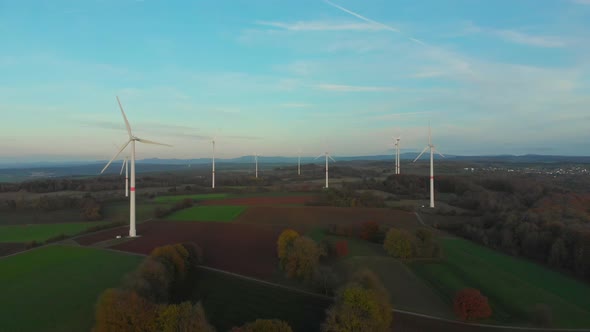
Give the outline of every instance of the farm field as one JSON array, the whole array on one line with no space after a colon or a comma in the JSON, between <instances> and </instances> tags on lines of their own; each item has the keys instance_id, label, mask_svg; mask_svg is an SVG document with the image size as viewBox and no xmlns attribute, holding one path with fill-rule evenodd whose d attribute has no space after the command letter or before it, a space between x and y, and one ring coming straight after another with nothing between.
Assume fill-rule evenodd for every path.
<instances>
[{"instance_id":1,"label":"farm field","mask_svg":"<svg viewBox=\"0 0 590 332\"><path fill-rule=\"evenodd\" d=\"M313 196L263 196L241 197L229 198L217 200L212 200L204 201L201 205L237 205L242 206L279 205L303 205L307 202L313 199Z\"/></svg>"},{"instance_id":2,"label":"farm field","mask_svg":"<svg viewBox=\"0 0 590 332\"><path fill-rule=\"evenodd\" d=\"M488 297L494 313L491 319L501 323L516 323L528 319L529 311L535 304L542 303L551 307L555 326L567 328L581 328L590 326L590 286L530 262L502 254L462 239L443 239L442 242L446 258L442 263L422 263L416 262L411 264L412 269L431 284L450 302L456 291L465 287L473 287L481 290L484 295Z\"/></svg>"},{"instance_id":3,"label":"farm field","mask_svg":"<svg viewBox=\"0 0 590 332\"><path fill-rule=\"evenodd\" d=\"M103 211L104 219L110 221L129 221L129 201L118 201L116 202L110 202L105 204ZM137 222L141 222L154 217L155 209L159 207L163 208L167 208L171 206L171 203L157 203L146 201L138 200L136 206L136 218Z\"/></svg>"},{"instance_id":4,"label":"farm field","mask_svg":"<svg viewBox=\"0 0 590 332\"><path fill-rule=\"evenodd\" d=\"M193 207L177 211L166 217L165 219L175 221L206 221L227 222L232 221L238 217L246 208L242 206L196 206Z\"/></svg>"},{"instance_id":5,"label":"farm field","mask_svg":"<svg viewBox=\"0 0 590 332\"><path fill-rule=\"evenodd\" d=\"M48 211L36 211L32 210L18 211L0 211L0 226L5 225L41 224L48 223L53 223L57 220L64 223L69 222L80 222L80 209L62 209L64 210Z\"/></svg>"},{"instance_id":6,"label":"farm field","mask_svg":"<svg viewBox=\"0 0 590 332\"><path fill-rule=\"evenodd\" d=\"M220 331L227 331L233 327L261 318L277 318L288 322L295 331L318 331L325 315L325 310L332 304L332 300L321 297L306 294L214 271L206 270L200 270L195 298L202 301L208 320Z\"/></svg>"},{"instance_id":7,"label":"farm field","mask_svg":"<svg viewBox=\"0 0 590 332\"><path fill-rule=\"evenodd\" d=\"M9 255L18 252L25 250L26 250L26 244L22 243L9 243L3 242L5 243L0 243L0 257Z\"/></svg>"},{"instance_id":8,"label":"farm field","mask_svg":"<svg viewBox=\"0 0 590 332\"><path fill-rule=\"evenodd\" d=\"M148 254L156 247L168 244L187 242L194 242L203 248L204 254L204 265L227 271L263 279L269 279L275 271L278 263L276 255L276 241L283 228L266 225L261 225L209 222L199 222L193 223L165 221L151 221L137 225L140 237L111 247L115 249L143 254ZM76 238L77 242L84 245L90 245L114 238L118 235L125 235L126 229L115 229Z\"/></svg>"},{"instance_id":9,"label":"farm field","mask_svg":"<svg viewBox=\"0 0 590 332\"><path fill-rule=\"evenodd\" d=\"M394 308L431 315L438 317L450 319L454 319L451 306L447 303L427 284L419 277L414 274L405 264L394 258L385 256L355 256L340 261L337 266L337 270L341 270L349 273L366 268L377 274L384 285L388 289L392 303Z\"/></svg>"},{"instance_id":10,"label":"farm field","mask_svg":"<svg viewBox=\"0 0 590 332\"><path fill-rule=\"evenodd\" d=\"M0 242L21 242L36 241L41 242L53 237L63 234L66 235L74 235L84 231L91 227L97 226L106 223L102 222L81 222L77 223L67 223L45 224L18 225L0 226Z\"/></svg>"},{"instance_id":11,"label":"farm field","mask_svg":"<svg viewBox=\"0 0 590 332\"><path fill-rule=\"evenodd\" d=\"M124 275L135 268L142 258L138 256L89 248L53 245L17 255L0 259L0 293L3 299L0 303L0 331L89 331L93 325L94 313L94 305L99 295L104 289L118 285Z\"/></svg>"},{"instance_id":12,"label":"farm field","mask_svg":"<svg viewBox=\"0 0 590 332\"><path fill-rule=\"evenodd\" d=\"M320 226L328 226L332 224L356 224L365 221L375 221L384 225L413 230L420 228L420 225L416 217L413 213L397 210L378 208L351 208L298 206L290 207L278 207L274 206L262 207L253 206L247 209L235 222L242 223L252 223L281 225L288 227L295 225L313 228Z\"/></svg>"},{"instance_id":13,"label":"farm field","mask_svg":"<svg viewBox=\"0 0 590 332\"><path fill-rule=\"evenodd\" d=\"M153 200L157 203L174 203L179 202L185 199L200 200L210 200L221 199L225 198L229 196L229 194L223 193L216 193L214 194L202 194L184 195L162 196L158 196Z\"/></svg>"}]
</instances>

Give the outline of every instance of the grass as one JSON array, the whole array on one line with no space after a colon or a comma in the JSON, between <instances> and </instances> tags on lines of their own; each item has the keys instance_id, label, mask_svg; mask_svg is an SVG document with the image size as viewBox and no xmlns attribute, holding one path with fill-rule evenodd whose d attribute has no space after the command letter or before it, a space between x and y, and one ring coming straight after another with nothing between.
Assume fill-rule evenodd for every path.
<instances>
[{"instance_id":1,"label":"grass","mask_svg":"<svg viewBox=\"0 0 590 332\"><path fill-rule=\"evenodd\" d=\"M246 208L242 206L197 206L177 211L166 218L167 220L178 221L203 221L226 222L232 221L240 215Z\"/></svg>"},{"instance_id":2,"label":"grass","mask_svg":"<svg viewBox=\"0 0 590 332\"><path fill-rule=\"evenodd\" d=\"M80 221L80 209L66 209L51 211L39 211L28 209L30 210L6 211L0 211L0 225L20 225L27 224L50 223L54 222L56 220L63 222L75 222Z\"/></svg>"},{"instance_id":3,"label":"grass","mask_svg":"<svg viewBox=\"0 0 590 332\"><path fill-rule=\"evenodd\" d=\"M220 199L227 198L230 194L220 193L214 194L201 194L185 195L163 196L158 196L153 200L157 203L174 203L179 202L185 199L199 200L203 200Z\"/></svg>"},{"instance_id":4,"label":"grass","mask_svg":"<svg viewBox=\"0 0 590 332\"><path fill-rule=\"evenodd\" d=\"M48 331L52 332L63 331L90 331L94 320L94 306L99 295L104 289L118 285L123 275L135 268L142 258L137 256L81 247L59 246L49 246L18 255L0 259L0 293L2 297L0 304L0 331Z\"/></svg>"},{"instance_id":5,"label":"grass","mask_svg":"<svg viewBox=\"0 0 590 332\"><path fill-rule=\"evenodd\" d=\"M209 321L220 331L227 331L234 326L239 326L247 322L266 318L270 319L274 318L286 321L290 324L294 331L318 331L323 320L325 310L332 304L331 300L313 296L249 280L231 276L226 274L207 270L202 270L199 274L198 287L193 298L202 302Z\"/></svg>"},{"instance_id":6,"label":"grass","mask_svg":"<svg viewBox=\"0 0 590 332\"><path fill-rule=\"evenodd\" d=\"M573 328L590 327L590 286L528 261L503 254L461 239L443 239L442 244L447 259L438 263L423 263L415 262L411 264L414 271L425 279L432 285L450 302L457 290L466 287L473 287L478 289L489 298L494 313L493 320L504 323L522 323L528 320L529 311L535 304L542 303L552 308L554 322L557 327Z\"/></svg>"},{"instance_id":7,"label":"grass","mask_svg":"<svg viewBox=\"0 0 590 332\"><path fill-rule=\"evenodd\" d=\"M103 209L103 213L105 217L105 220L112 221L129 221L129 202L125 201L118 201L116 202L112 202L106 203ZM136 218L138 222L140 222L154 217L154 212L157 207L167 208L172 205L169 203L157 203L141 201L138 201L136 205Z\"/></svg>"},{"instance_id":8,"label":"grass","mask_svg":"<svg viewBox=\"0 0 590 332\"><path fill-rule=\"evenodd\" d=\"M0 226L0 242L21 242L36 241L41 242L53 237L63 234L66 235L74 235L82 232L91 227L107 223L101 222L82 222L80 223L69 223L47 224L18 225Z\"/></svg>"},{"instance_id":9,"label":"grass","mask_svg":"<svg viewBox=\"0 0 590 332\"><path fill-rule=\"evenodd\" d=\"M337 271L344 271L346 275L365 268L377 274L389 292L391 301L394 308L404 310L426 314L444 318L454 318L452 314L451 307L430 287L419 277L414 274L407 266L395 258L384 256L375 256L371 257L365 256L359 256L341 260L337 263Z\"/></svg>"}]
</instances>

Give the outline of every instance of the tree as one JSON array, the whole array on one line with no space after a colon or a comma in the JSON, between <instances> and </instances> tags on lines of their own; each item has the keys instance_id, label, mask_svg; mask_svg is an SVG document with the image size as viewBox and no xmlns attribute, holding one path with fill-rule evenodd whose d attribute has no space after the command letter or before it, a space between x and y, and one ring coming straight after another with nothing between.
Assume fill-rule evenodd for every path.
<instances>
[{"instance_id":1,"label":"tree","mask_svg":"<svg viewBox=\"0 0 590 332\"><path fill-rule=\"evenodd\" d=\"M295 231L291 229L285 229L280 235L277 242L277 252L280 263L283 268L286 264L288 255L292 248L295 241L300 235Z\"/></svg>"},{"instance_id":2,"label":"tree","mask_svg":"<svg viewBox=\"0 0 590 332\"><path fill-rule=\"evenodd\" d=\"M384 248L388 254L394 257L403 259L407 259L413 256L413 252L412 241L411 235L405 231L392 228L387 232L384 244Z\"/></svg>"},{"instance_id":3,"label":"tree","mask_svg":"<svg viewBox=\"0 0 590 332\"><path fill-rule=\"evenodd\" d=\"M359 235L360 238L369 241L376 241L379 233L379 225L377 222L373 221L366 221L361 224L361 229Z\"/></svg>"},{"instance_id":4,"label":"tree","mask_svg":"<svg viewBox=\"0 0 590 332\"><path fill-rule=\"evenodd\" d=\"M207 321L205 313L200 303L194 305L189 302L183 302L179 304L162 305L159 309L157 320L158 332L213 332L214 328Z\"/></svg>"},{"instance_id":5,"label":"tree","mask_svg":"<svg viewBox=\"0 0 590 332\"><path fill-rule=\"evenodd\" d=\"M390 303L383 303L379 295L373 290L367 289L358 284L352 283L343 289L336 298L335 303L327 312L326 320L322 326L322 331L327 332L356 331L369 331L382 332L389 331L392 319L392 312Z\"/></svg>"},{"instance_id":6,"label":"tree","mask_svg":"<svg viewBox=\"0 0 590 332\"><path fill-rule=\"evenodd\" d=\"M492 313L487 297L482 295L479 290L472 288L466 288L459 291L456 295L454 301L454 310L457 316L461 319L467 321L481 319L490 317Z\"/></svg>"},{"instance_id":7,"label":"tree","mask_svg":"<svg viewBox=\"0 0 590 332\"><path fill-rule=\"evenodd\" d=\"M115 289L107 289L101 295L97 304L95 317L96 323L94 330L96 332L158 332L156 320L157 306L140 296L135 292Z\"/></svg>"},{"instance_id":8,"label":"tree","mask_svg":"<svg viewBox=\"0 0 590 332\"><path fill-rule=\"evenodd\" d=\"M124 288L134 292L145 298L157 303L166 303L168 300L173 277L163 263L150 257L147 257L134 272L127 276L124 283Z\"/></svg>"},{"instance_id":9,"label":"tree","mask_svg":"<svg viewBox=\"0 0 590 332\"><path fill-rule=\"evenodd\" d=\"M345 240L340 240L334 243L334 251L337 257L343 257L348 255L349 251L348 242Z\"/></svg>"},{"instance_id":10,"label":"tree","mask_svg":"<svg viewBox=\"0 0 590 332\"><path fill-rule=\"evenodd\" d=\"M437 242L434 241L432 232L430 230L423 228L417 230L415 234L416 241L416 256L423 258L437 258L440 254L440 249Z\"/></svg>"},{"instance_id":11,"label":"tree","mask_svg":"<svg viewBox=\"0 0 590 332\"><path fill-rule=\"evenodd\" d=\"M301 236L296 238L287 254L287 259L285 267L288 276L300 278L306 280L310 280L314 271L318 266L320 257L323 253L320 247L311 239L305 236Z\"/></svg>"},{"instance_id":12,"label":"tree","mask_svg":"<svg viewBox=\"0 0 590 332\"><path fill-rule=\"evenodd\" d=\"M553 244L551 248L549 259L548 261L550 265L557 267L561 267L567 262L568 252L566 247L565 242L562 238L558 238Z\"/></svg>"},{"instance_id":13,"label":"tree","mask_svg":"<svg viewBox=\"0 0 590 332\"><path fill-rule=\"evenodd\" d=\"M293 331L289 324L283 321L276 319L257 319L256 321L245 324L244 326L232 329L232 332L291 332Z\"/></svg>"}]
</instances>

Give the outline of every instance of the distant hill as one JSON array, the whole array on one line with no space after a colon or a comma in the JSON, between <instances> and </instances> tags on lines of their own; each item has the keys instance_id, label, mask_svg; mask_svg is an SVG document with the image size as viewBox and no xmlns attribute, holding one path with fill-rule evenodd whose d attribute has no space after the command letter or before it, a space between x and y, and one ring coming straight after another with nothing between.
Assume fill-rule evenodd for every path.
<instances>
[{"instance_id":1,"label":"distant hill","mask_svg":"<svg viewBox=\"0 0 590 332\"><path fill-rule=\"evenodd\" d=\"M107 161L74 162L45 162L23 163L10 163L0 164L0 182L13 182L41 178L71 176L91 176L98 175ZM462 162L543 164L558 163L590 163L590 156L553 156L529 154L520 156L514 155L464 156L446 155L444 160ZM141 173L184 170L193 167L206 167L211 164L211 158L185 159L168 159L150 158L136 161L139 166L136 172ZM268 166L295 165L298 157L270 156L259 156L259 163ZM393 155L353 156L340 156L334 155L336 162L351 161L393 161ZM220 168L231 168L231 164L251 164L255 161L253 155L234 158L217 158L216 162ZM323 155L318 158L310 157L301 157L301 163L311 163L322 164L324 160ZM119 174L122 165L121 161L117 161L104 173L109 174ZM401 160L414 160L418 153L401 153ZM423 156L422 160L426 162L429 156ZM442 159L439 155L435 155L435 159Z\"/></svg>"}]
</instances>

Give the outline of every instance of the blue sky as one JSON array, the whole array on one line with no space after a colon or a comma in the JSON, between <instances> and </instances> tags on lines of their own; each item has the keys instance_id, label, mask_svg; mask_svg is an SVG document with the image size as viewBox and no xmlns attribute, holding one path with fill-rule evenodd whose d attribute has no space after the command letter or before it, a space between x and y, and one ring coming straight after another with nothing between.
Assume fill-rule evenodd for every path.
<instances>
[{"instance_id":1,"label":"blue sky","mask_svg":"<svg viewBox=\"0 0 590 332\"><path fill-rule=\"evenodd\" d=\"M289 1L267 0L173 1L154 0L16 1L0 0L0 110L3 119L0 134L0 161L108 159L126 136L115 96L119 95L136 136L173 144L173 148L138 146L138 158L193 158L210 156L210 137L217 134L219 156L230 157L258 153L265 155L295 155L298 149L311 156L329 150L336 156L380 154L392 152L392 136L402 135L402 146L408 151L420 150L427 142L427 124L431 120L435 146L445 154L547 154L590 155L590 0L455 0L451 1L369 0L311 0Z\"/></svg>"}]
</instances>

